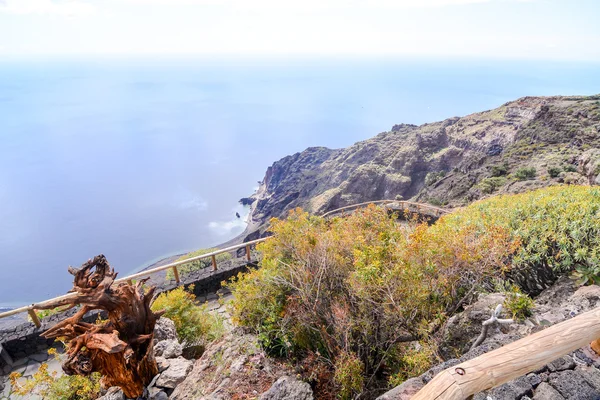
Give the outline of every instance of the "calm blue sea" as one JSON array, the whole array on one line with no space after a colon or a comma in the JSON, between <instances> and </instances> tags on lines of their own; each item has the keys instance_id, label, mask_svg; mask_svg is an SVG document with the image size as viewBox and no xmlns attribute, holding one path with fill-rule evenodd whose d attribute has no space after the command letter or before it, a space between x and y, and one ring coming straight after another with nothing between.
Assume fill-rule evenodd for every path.
<instances>
[{"instance_id":1,"label":"calm blue sea","mask_svg":"<svg viewBox=\"0 0 600 400\"><path fill-rule=\"evenodd\" d=\"M243 222L235 218L235 211L243 211L236 200L252 193L267 167L279 158L311 146L343 147L370 137L400 122L419 124L497 107L505 102L524 95L589 94L600 93L600 65L472 60L288 60L274 59L254 60L156 59L37 60L0 60L0 306L22 305L64 293L72 284L65 267L79 264L102 252L122 275L169 255L209 246L228 240L243 230Z\"/></svg>"}]
</instances>

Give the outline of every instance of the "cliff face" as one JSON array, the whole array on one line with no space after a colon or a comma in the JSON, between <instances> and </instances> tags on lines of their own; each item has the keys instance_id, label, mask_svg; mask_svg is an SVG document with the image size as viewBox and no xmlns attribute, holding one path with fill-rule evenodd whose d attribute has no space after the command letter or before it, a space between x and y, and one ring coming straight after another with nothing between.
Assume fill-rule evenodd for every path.
<instances>
[{"instance_id":1,"label":"cliff face","mask_svg":"<svg viewBox=\"0 0 600 400\"><path fill-rule=\"evenodd\" d=\"M277 161L269 168L257 192L243 201L253 204L252 221L262 225L271 217L283 217L293 207L301 207L313 213L319 213L359 202L383 199L392 199L399 195L405 198L449 207L462 205L494 193L517 192L560 183L600 183L600 95L585 97L526 97L506 104L496 109L419 126L403 124L395 125L391 130L343 149L310 148Z\"/></svg>"}]
</instances>

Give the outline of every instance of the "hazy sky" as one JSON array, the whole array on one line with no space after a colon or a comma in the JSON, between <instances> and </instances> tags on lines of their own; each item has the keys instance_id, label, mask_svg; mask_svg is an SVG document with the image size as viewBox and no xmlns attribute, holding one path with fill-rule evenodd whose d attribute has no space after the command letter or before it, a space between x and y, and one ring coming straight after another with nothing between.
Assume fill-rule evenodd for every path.
<instances>
[{"instance_id":1,"label":"hazy sky","mask_svg":"<svg viewBox=\"0 0 600 400\"><path fill-rule=\"evenodd\" d=\"M484 57L600 61L600 0L258 0L0 0L0 55L84 55L139 54L249 55L303 56L308 55L349 56L473 56Z\"/></svg>"}]
</instances>

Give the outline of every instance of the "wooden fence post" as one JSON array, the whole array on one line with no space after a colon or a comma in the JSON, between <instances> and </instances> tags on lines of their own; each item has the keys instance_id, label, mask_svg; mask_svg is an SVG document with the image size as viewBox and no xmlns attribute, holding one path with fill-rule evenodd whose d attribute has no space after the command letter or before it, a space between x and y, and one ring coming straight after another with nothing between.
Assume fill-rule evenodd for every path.
<instances>
[{"instance_id":1,"label":"wooden fence post","mask_svg":"<svg viewBox=\"0 0 600 400\"><path fill-rule=\"evenodd\" d=\"M252 261L251 260L251 258L250 245L246 245L246 257L248 262Z\"/></svg>"},{"instance_id":2,"label":"wooden fence post","mask_svg":"<svg viewBox=\"0 0 600 400\"><path fill-rule=\"evenodd\" d=\"M36 313L34 309L30 309L29 311L28 309L28 313L33 322L37 328L41 327L41 322Z\"/></svg>"},{"instance_id":3,"label":"wooden fence post","mask_svg":"<svg viewBox=\"0 0 600 400\"><path fill-rule=\"evenodd\" d=\"M214 255L211 256L212 261L212 265L213 271L216 271L217 269L217 265L216 256Z\"/></svg>"},{"instance_id":4,"label":"wooden fence post","mask_svg":"<svg viewBox=\"0 0 600 400\"><path fill-rule=\"evenodd\" d=\"M172 268L177 285L178 284L180 283L180 279L178 271L177 266L173 266Z\"/></svg>"}]
</instances>

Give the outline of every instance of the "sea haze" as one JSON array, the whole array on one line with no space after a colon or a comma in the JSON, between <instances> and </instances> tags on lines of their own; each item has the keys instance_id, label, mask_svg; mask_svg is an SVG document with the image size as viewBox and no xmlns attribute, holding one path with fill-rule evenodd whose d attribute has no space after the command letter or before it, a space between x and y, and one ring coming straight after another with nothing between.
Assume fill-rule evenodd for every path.
<instances>
[{"instance_id":1,"label":"sea haze","mask_svg":"<svg viewBox=\"0 0 600 400\"><path fill-rule=\"evenodd\" d=\"M102 252L122 276L164 256L218 244L243 231L243 222L235 218L235 211L242 211L236 200L252 193L267 167L276 160L310 146L344 147L388 129L395 123L423 123L489 109L524 95L589 94L600 93L600 69L598 65L468 60L381 60L365 62L349 59L323 60L254 60L144 59L34 60L0 60L0 306L18 306L61 294L72 286L66 266L77 265Z\"/></svg>"}]
</instances>

